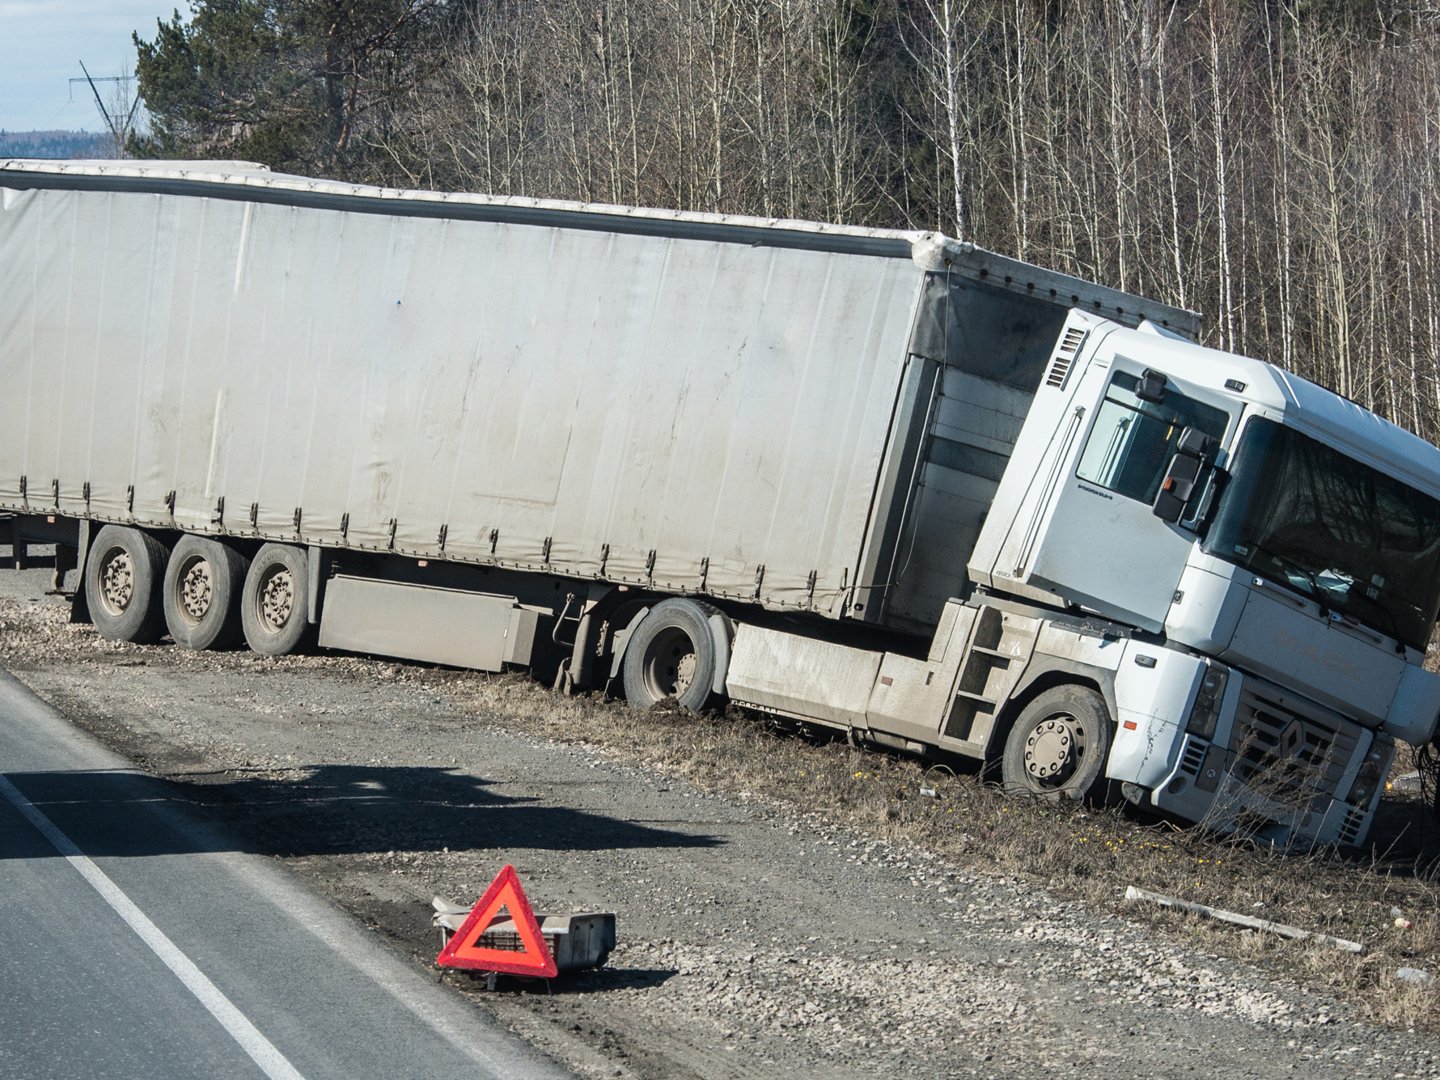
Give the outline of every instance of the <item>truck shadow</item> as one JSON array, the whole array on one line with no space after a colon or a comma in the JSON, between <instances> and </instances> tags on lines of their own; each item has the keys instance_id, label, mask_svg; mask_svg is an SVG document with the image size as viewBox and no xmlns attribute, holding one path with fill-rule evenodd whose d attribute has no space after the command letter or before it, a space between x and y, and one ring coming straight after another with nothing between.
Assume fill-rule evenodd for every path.
<instances>
[{"instance_id":1,"label":"truck shadow","mask_svg":"<svg viewBox=\"0 0 1440 1080\"><path fill-rule=\"evenodd\" d=\"M1370 833L1362 847L1347 853L1351 860L1360 864L1371 865L1390 875L1402 877L1433 878L1440 869L1440 820L1429 800L1417 794L1413 796L1384 796L1380 801Z\"/></svg>"},{"instance_id":2,"label":"truck shadow","mask_svg":"<svg viewBox=\"0 0 1440 1080\"><path fill-rule=\"evenodd\" d=\"M725 841L712 835L659 826L499 793L494 782L439 767L320 765L284 773L222 774L189 780L163 780L124 770L6 774L19 791L90 857L139 857L212 851L234 851L281 857L395 852L494 851L501 863L514 850L589 850L716 847ZM0 827L0 859L54 855L56 850L17 820L16 827ZM10 804L0 799L0 814L11 817Z\"/></svg>"},{"instance_id":3,"label":"truck shadow","mask_svg":"<svg viewBox=\"0 0 1440 1080\"><path fill-rule=\"evenodd\" d=\"M620 968L608 964L603 967L562 972L559 978L550 981L504 975L498 977L495 990L484 990L484 974L455 970L447 971L446 978L454 985L476 992L510 994L516 996L535 994L550 996L586 995L606 991L649 989L661 986L680 972L673 968Z\"/></svg>"}]
</instances>

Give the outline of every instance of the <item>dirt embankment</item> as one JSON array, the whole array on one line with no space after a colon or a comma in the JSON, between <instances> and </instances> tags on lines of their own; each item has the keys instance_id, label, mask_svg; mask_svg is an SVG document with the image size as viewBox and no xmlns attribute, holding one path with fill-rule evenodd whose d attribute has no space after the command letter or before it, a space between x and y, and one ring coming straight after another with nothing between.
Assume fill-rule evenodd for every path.
<instances>
[{"instance_id":1,"label":"dirt embankment","mask_svg":"<svg viewBox=\"0 0 1440 1080\"><path fill-rule=\"evenodd\" d=\"M102 643L88 627L71 627L38 573L0 575L0 662L88 729L201 804L248 849L278 857L426 966L439 945L429 924L430 895L472 901L504 862L513 862L540 910L616 910L621 940L606 969L557 983L554 994L509 982L488 995L457 974L446 981L584 1074L648 1077L949 1076L1232 1075L1238 1077L1440 1075L1431 1035L1439 1012L1436 989L1394 979L1400 965L1440 970L1433 888L1406 876L1424 817L1398 802L1391 816L1412 830L1383 860L1287 859L1098 813L1059 812L1001 799L969 778L931 777L923 796L921 766L850 748L778 737L753 721L638 714L596 701L562 699L519 677L491 678L346 657L263 658ZM1124 908L1119 897L1132 883L1366 942L1361 957ZM1413 924L1395 927L1392 904Z\"/></svg>"}]
</instances>

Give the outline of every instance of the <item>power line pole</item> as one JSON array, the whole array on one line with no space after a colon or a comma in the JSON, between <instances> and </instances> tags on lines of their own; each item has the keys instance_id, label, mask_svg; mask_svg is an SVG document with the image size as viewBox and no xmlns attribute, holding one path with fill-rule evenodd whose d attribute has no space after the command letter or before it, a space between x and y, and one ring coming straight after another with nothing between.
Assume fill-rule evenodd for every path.
<instances>
[{"instance_id":1,"label":"power line pole","mask_svg":"<svg viewBox=\"0 0 1440 1080\"><path fill-rule=\"evenodd\" d=\"M135 76L129 75L92 77L82 60L80 63L84 78L70 78L69 83L72 88L78 83L84 83L89 86L101 115L114 141L117 155L122 154L140 104L140 97L136 93L130 102L128 110L122 120L119 108L113 111L107 107L99 92L97 84L101 82L118 84L123 94L123 88L135 81ZM123 108L125 99L121 98L113 103Z\"/></svg>"}]
</instances>

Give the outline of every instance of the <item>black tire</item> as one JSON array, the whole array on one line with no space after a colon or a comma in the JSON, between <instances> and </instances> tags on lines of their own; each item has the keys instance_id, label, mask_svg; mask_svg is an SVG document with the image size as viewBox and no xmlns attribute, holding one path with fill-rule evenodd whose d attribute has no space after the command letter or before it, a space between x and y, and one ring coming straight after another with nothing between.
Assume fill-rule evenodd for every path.
<instances>
[{"instance_id":1,"label":"black tire","mask_svg":"<svg viewBox=\"0 0 1440 1080\"><path fill-rule=\"evenodd\" d=\"M308 642L310 631L308 604L308 557L303 549L290 545L266 543L255 556L246 575L240 604L242 626L246 643L257 653L269 656L287 655L301 650Z\"/></svg>"},{"instance_id":2,"label":"black tire","mask_svg":"<svg viewBox=\"0 0 1440 1080\"><path fill-rule=\"evenodd\" d=\"M1077 801L1100 798L1106 786L1103 773L1112 739L1112 722L1102 695L1090 688L1064 684L1041 692L1023 709L1008 733L1001 764L1002 782L1007 793L1058 802L1064 800Z\"/></svg>"},{"instance_id":3,"label":"black tire","mask_svg":"<svg viewBox=\"0 0 1440 1080\"><path fill-rule=\"evenodd\" d=\"M672 700L684 708L698 712L710 701L718 662L717 651L708 619L716 609L693 600L672 598L656 604L641 622L626 647L623 669L623 682L626 701L633 707L645 710L664 700Z\"/></svg>"},{"instance_id":4,"label":"black tire","mask_svg":"<svg viewBox=\"0 0 1440 1080\"><path fill-rule=\"evenodd\" d=\"M171 553L166 568L162 595L164 616L170 635L176 644L194 650L225 649L238 645L242 639L240 603L248 562L240 553L218 540L186 535L181 538Z\"/></svg>"},{"instance_id":5,"label":"black tire","mask_svg":"<svg viewBox=\"0 0 1440 1080\"><path fill-rule=\"evenodd\" d=\"M85 596L92 621L101 637L146 644L158 642L166 632L161 592L168 551L158 539L138 529L107 524L97 534L87 557L85 572Z\"/></svg>"}]
</instances>

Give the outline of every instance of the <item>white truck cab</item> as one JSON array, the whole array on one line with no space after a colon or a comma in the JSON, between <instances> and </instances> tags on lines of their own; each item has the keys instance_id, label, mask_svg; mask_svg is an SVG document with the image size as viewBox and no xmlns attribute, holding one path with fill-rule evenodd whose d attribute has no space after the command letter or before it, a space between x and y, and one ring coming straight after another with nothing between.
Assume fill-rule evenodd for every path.
<instances>
[{"instance_id":1,"label":"white truck cab","mask_svg":"<svg viewBox=\"0 0 1440 1080\"><path fill-rule=\"evenodd\" d=\"M1211 350L1143 326L1135 331L1075 312L1032 408L970 563L971 578L988 591L1090 613L1132 629L1113 677L1117 727L1105 773L1132 797L1193 821L1326 842L1352 842L1367 830L1397 739L1419 744L1431 738L1440 708L1440 679L1420 666L1440 599L1440 450L1352 403L1266 363Z\"/></svg>"}]
</instances>

